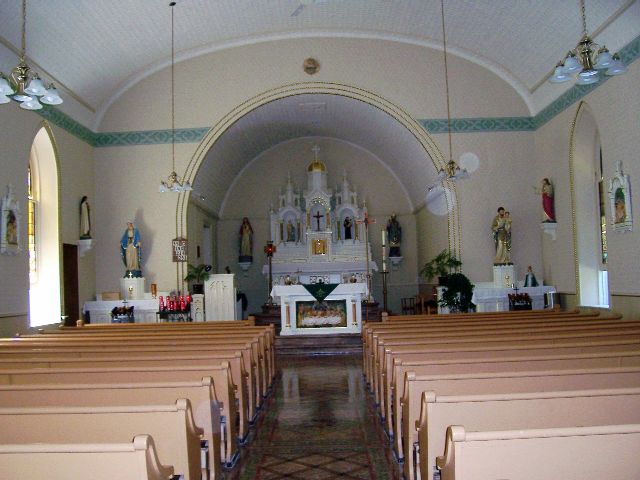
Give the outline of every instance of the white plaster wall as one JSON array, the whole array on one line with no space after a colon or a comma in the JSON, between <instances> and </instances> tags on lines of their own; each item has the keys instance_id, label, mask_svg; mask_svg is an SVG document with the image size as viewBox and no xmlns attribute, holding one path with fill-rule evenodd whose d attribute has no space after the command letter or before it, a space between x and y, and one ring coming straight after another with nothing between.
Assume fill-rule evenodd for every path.
<instances>
[{"instance_id":1,"label":"white plaster wall","mask_svg":"<svg viewBox=\"0 0 640 480\"><path fill-rule=\"evenodd\" d=\"M634 231L625 233L613 232L611 225L611 211L607 208L608 233L607 237L609 256L607 267L612 295L628 295L623 302L628 311L630 302L640 307L640 230L638 206L640 201L640 189L638 182L640 178L640 163L637 159L640 148L640 134L638 113L640 109L640 92L637 87L640 82L640 65L637 61L629 66L629 71L626 75L612 79L592 92L584 98L595 118L602 146L604 175L606 182L615 174L615 165L618 160L622 161L625 172L630 175L632 192ZM539 176L551 176L556 182L556 209L558 217L558 239L554 242L549 239L544 240L544 269L552 273L554 281L561 291L575 292L572 233L568 167L570 128L578 107L578 103L553 119L535 133Z\"/></svg>"},{"instance_id":2,"label":"white plaster wall","mask_svg":"<svg viewBox=\"0 0 640 480\"><path fill-rule=\"evenodd\" d=\"M442 52L421 47L380 40L358 39L307 38L268 42L224 50L176 64L176 127L196 127L211 126L222 116L250 98L269 89L299 82L336 82L360 87L380 95L405 109L415 118L446 118ZM466 60L451 56L449 60L449 71L452 117L489 117L530 115L526 105L508 84L487 70ZM119 98L108 111L99 127L99 131L126 131L170 128L170 72L169 67L134 86ZM320 71L311 77L302 71L303 59L312 56L321 63Z\"/></svg>"},{"instance_id":3,"label":"white plaster wall","mask_svg":"<svg viewBox=\"0 0 640 480\"><path fill-rule=\"evenodd\" d=\"M8 335L28 329L28 292L29 288L27 247L26 172L32 142L42 123L42 118L35 113L22 110L14 103L0 107L0 146L0 187L4 196L6 184L12 183L22 213L21 236L22 251L16 256L0 255L0 335ZM91 200L94 196L94 184L92 148L67 132L53 125L52 129L59 156L60 178L60 242L65 243L75 243L79 236L79 215L78 206L82 195L88 195ZM80 283L79 288L79 297L80 305L93 297L95 290L95 279L94 254L90 253L78 261Z\"/></svg>"},{"instance_id":4,"label":"white plaster wall","mask_svg":"<svg viewBox=\"0 0 640 480\"><path fill-rule=\"evenodd\" d=\"M217 251L220 272L228 265L237 276L239 288L247 294L250 312L259 310L259 306L267 300L267 282L261 271L266 261L263 248L269 237L268 211L270 203L277 204L279 190L285 187L288 171L298 188L306 188L308 165L314 160L310 150L316 142L320 147L320 159L326 164L328 171L328 186L333 189L342 179L343 170L347 171L349 182L356 187L360 202L366 200L370 215L378 222L370 227L370 239L373 258L381 268L381 231L392 213L396 213L402 228L403 238L401 249L404 259L398 270L392 271L388 277L389 301L391 307L399 311L400 297L417 294L416 222L399 184L381 162L367 151L346 142L327 138L304 138L282 143L256 158L232 185L218 224ZM254 231L254 262L246 277L237 264L239 230L243 216L248 216ZM381 302L381 280L379 275L374 275L374 296Z\"/></svg>"}]
</instances>

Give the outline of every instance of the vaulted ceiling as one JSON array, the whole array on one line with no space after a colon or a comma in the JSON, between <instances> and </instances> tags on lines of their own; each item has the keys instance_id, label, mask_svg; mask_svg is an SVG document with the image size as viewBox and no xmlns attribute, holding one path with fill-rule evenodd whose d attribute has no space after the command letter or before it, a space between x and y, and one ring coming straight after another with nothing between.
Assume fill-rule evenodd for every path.
<instances>
[{"instance_id":1,"label":"vaulted ceiling","mask_svg":"<svg viewBox=\"0 0 640 480\"><path fill-rule=\"evenodd\" d=\"M88 108L97 112L129 86L170 62L170 10L168 0L29 0L27 4L27 54L48 78L54 78ZM378 38L442 48L442 31L439 0L179 0L175 10L175 35L178 60L233 46L275 39L321 36ZM554 65L579 39L582 30L578 0L445 0L448 45L451 52L485 66L510 82L522 96L534 95ZM614 52L640 34L640 0L586 0L587 26L598 42L606 44ZM15 52L19 49L21 36L21 2L17 0L0 0L0 70L7 72L16 64Z\"/></svg>"}]
</instances>

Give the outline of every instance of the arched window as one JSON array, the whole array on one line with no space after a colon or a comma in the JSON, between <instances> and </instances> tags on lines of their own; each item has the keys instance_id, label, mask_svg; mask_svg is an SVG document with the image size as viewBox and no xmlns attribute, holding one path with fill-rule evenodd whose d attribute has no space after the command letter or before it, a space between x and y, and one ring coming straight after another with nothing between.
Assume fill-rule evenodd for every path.
<instances>
[{"instance_id":1,"label":"arched window","mask_svg":"<svg viewBox=\"0 0 640 480\"><path fill-rule=\"evenodd\" d=\"M59 232L59 204L58 167L54 145L47 129L42 127L36 135L31 149L27 174L29 199L28 206L29 275L30 279L29 300L29 319L32 327L60 322L61 311L60 251Z\"/></svg>"}]
</instances>

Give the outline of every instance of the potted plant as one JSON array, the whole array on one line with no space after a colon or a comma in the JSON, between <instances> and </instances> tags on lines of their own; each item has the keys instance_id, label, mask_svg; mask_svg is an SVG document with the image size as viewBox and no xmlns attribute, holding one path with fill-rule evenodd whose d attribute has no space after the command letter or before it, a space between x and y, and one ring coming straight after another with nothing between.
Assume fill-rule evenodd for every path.
<instances>
[{"instance_id":1,"label":"potted plant","mask_svg":"<svg viewBox=\"0 0 640 480\"><path fill-rule=\"evenodd\" d=\"M438 277L440 285L443 285L443 278L462 265L462 262L455 257L450 250L446 249L442 251L435 257L424 265L420 273L425 276L429 280Z\"/></svg>"},{"instance_id":2,"label":"potted plant","mask_svg":"<svg viewBox=\"0 0 640 480\"><path fill-rule=\"evenodd\" d=\"M197 266L193 266L192 264L188 264L188 270L187 274L184 279L185 281L192 282L192 294L204 294L204 287L203 283L209 278L212 267L213 266L209 265L201 264Z\"/></svg>"},{"instance_id":3,"label":"potted plant","mask_svg":"<svg viewBox=\"0 0 640 480\"><path fill-rule=\"evenodd\" d=\"M475 305L471 302L474 286L463 273L457 272L445 276L444 279L442 297L440 301L440 305L448 308L451 313L456 312L467 312L475 309Z\"/></svg>"}]
</instances>

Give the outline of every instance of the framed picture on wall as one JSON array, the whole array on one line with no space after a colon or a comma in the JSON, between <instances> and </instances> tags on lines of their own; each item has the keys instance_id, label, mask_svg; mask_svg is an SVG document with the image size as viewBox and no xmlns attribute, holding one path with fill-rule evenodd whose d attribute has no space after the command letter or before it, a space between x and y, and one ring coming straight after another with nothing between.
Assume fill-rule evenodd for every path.
<instances>
[{"instance_id":1,"label":"framed picture on wall","mask_svg":"<svg viewBox=\"0 0 640 480\"><path fill-rule=\"evenodd\" d=\"M610 199L612 223L615 231L632 231L632 202L629 175L624 174L622 170L622 162L618 161L616 165L616 175L610 181L608 194Z\"/></svg>"},{"instance_id":2,"label":"framed picture on wall","mask_svg":"<svg viewBox=\"0 0 640 480\"><path fill-rule=\"evenodd\" d=\"M7 185L6 194L2 197L1 208L0 243L0 253L5 254L17 254L20 250L20 245L21 217L18 203L14 197L12 185Z\"/></svg>"}]
</instances>

